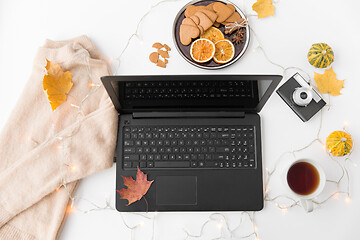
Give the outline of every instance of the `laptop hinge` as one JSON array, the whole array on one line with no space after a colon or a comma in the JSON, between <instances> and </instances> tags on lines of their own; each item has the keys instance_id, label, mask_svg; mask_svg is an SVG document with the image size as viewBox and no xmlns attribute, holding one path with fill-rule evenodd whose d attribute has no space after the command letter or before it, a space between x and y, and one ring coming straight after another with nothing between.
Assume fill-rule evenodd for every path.
<instances>
[{"instance_id":1,"label":"laptop hinge","mask_svg":"<svg viewBox=\"0 0 360 240\"><path fill-rule=\"evenodd\" d=\"M223 112L219 111L221 112L135 112L132 114L134 119L135 118L244 118L245 116L245 112Z\"/></svg>"}]
</instances>

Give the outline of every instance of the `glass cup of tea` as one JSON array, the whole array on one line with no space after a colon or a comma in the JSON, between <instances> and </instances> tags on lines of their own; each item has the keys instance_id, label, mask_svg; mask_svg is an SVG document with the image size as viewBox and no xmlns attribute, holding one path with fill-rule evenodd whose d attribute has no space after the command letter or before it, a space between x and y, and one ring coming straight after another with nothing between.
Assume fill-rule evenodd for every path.
<instances>
[{"instance_id":1,"label":"glass cup of tea","mask_svg":"<svg viewBox=\"0 0 360 240\"><path fill-rule=\"evenodd\" d=\"M325 185L326 181L325 173L319 164L314 161L307 159L299 159L294 162L287 168L286 175L286 184L288 188L295 196L299 197L302 205L306 212L312 212L314 208L314 203L313 205L312 199L321 193Z\"/></svg>"}]
</instances>

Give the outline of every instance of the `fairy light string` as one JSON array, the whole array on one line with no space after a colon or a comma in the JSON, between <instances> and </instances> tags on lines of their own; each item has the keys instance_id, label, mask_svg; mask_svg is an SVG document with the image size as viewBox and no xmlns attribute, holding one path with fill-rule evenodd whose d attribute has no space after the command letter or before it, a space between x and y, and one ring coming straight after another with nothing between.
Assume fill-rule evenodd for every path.
<instances>
[{"instance_id":1,"label":"fairy light string","mask_svg":"<svg viewBox=\"0 0 360 240\"><path fill-rule=\"evenodd\" d=\"M64 173L67 172L76 171L77 165L72 165L68 150L68 145L72 137L77 134L81 126L82 121L86 116L83 111L83 106L87 99L91 97L102 85L97 83L93 78L90 67L90 58L89 53L85 51L84 59L89 79L89 92L77 103L75 97L68 95L72 100L69 105L77 110L76 121L70 134L68 135L59 133L54 136L59 143L57 149L62 151L60 170L60 182L59 187L54 191L59 191L60 187L65 190L70 200L70 209L75 210L75 205L81 201L89 203L91 207L87 209L83 209L76 207L76 211L86 214L91 212L104 210L117 211L112 205L110 199L105 199L105 204L102 206L84 197L74 195L67 185L68 183ZM203 237L206 225L214 222L220 231L220 236L213 239L222 239L226 237L224 233L228 235L230 239L248 239L252 237L259 240L258 232L258 228L255 223L255 212L230 213L233 214L239 214L239 224L231 230L228 220L224 214L220 213L216 213L210 214L208 218L202 225L197 234L193 234L184 228L185 239ZM282 194L271 197L269 187L273 174L276 172L281 161L284 156L290 154L297 160L296 153L304 151L318 141L325 149L325 145L320 137L323 121L323 110L321 110L319 127L317 133L316 138L303 147L295 150L282 153L276 161L272 170L266 169L264 184L264 201L271 202L285 214L291 208L301 206L300 201L301 200ZM351 151L342 163L328 152L327 154L336 164L341 171L340 177L336 180L325 180L329 183L335 184L337 190L322 200L313 199L312 202L316 205L315 210L330 199L338 197L339 194L346 194L345 202L350 202L350 176L345 163L350 162L354 167L357 164L350 159ZM146 221L151 221L152 231L151 239L156 239L156 220L159 214L158 212L141 214L139 213L119 213L121 217L123 225L130 231L131 239L134 239L135 231L143 226ZM282 69L284 77L287 70L295 70L300 71L305 74L311 87L315 87L314 81L310 74L298 67L294 66L286 67L270 59L253 28L250 25L250 30L258 43L258 45L253 51L260 50L269 63ZM131 40L135 37L142 41L139 31L140 25L149 14L157 7L165 3L181 1L183 0L163 0L152 6L140 19L136 27L135 32L131 34L120 54L116 59L118 63L115 74L119 71L121 57L129 47ZM235 233L245 224L245 217L252 226L251 233L245 235L239 236ZM145 219L134 225L130 225L125 216L138 216ZM35 148L45 144L51 140L51 138L42 143L38 143L35 139L31 139ZM345 180L346 190L341 190L341 185ZM258 16L254 14L248 14L247 17ZM330 110L330 96L327 105ZM345 124L343 130L347 132ZM285 200L289 204L284 204ZM111 103L110 99L107 100Z\"/></svg>"}]
</instances>

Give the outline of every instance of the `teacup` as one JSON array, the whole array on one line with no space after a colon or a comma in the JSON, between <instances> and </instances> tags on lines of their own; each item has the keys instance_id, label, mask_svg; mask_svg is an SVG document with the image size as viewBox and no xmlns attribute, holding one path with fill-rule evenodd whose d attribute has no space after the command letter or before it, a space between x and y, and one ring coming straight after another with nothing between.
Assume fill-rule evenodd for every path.
<instances>
[{"instance_id":1,"label":"teacup","mask_svg":"<svg viewBox=\"0 0 360 240\"><path fill-rule=\"evenodd\" d=\"M312 212L314 208L314 203L313 205L312 199L319 195L322 191L325 185L326 181L325 173L319 164L314 161L307 159L299 159L289 165L285 172L285 180L287 188L291 191L292 194L299 198L302 205L306 212Z\"/></svg>"}]
</instances>

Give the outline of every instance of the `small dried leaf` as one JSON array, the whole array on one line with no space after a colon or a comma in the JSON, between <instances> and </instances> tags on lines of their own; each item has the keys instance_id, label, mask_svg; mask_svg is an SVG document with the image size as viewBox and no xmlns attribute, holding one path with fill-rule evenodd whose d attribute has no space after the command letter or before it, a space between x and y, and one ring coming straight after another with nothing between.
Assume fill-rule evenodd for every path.
<instances>
[{"instance_id":1,"label":"small dried leaf","mask_svg":"<svg viewBox=\"0 0 360 240\"><path fill-rule=\"evenodd\" d=\"M333 96L337 96L341 94L340 92L343 87L344 81L346 80L339 80L336 78L336 74L333 70L332 68L325 70L324 74L315 73L314 79L317 84L318 88L320 92L325 94L328 93Z\"/></svg>"},{"instance_id":2,"label":"small dried leaf","mask_svg":"<svg viewBox=\"0 0 360 240\"><path fill-rule=\"evenodd\" d=\"M157 66L164 68L166 68L166 66L165 62L159 59L158 60L158 61L156 65Z\"/></svg>"},{"instance_id":3,"label":"small dried leaf","mask_svg":"<svg viewBox=\"0 0 360 240\"><path fill-rule=\"evenodd\" d=\"M159 56L160 55L156 52L152 52L149 56L149 60L153 63L157 63Z\"/></svg>"},{"instance_id":4,"label":"small dried leaf","mask_svg":"<svg viewBox=\"0 0 360 240\"><path fill-rule=\"evenodd\" d=\"M274 15L274 11L275 7L272 4L272 0L257 0L257 2L253 4L252 9L258 13L258 18L264 18L271 15L273 16Z\"/></svg>"},{"instance_id":5,"label":"small dried leaf","mask_svg":"<svg viewBox=\"0 0 360 240\"><path fill-rule=\"evenodd\" d=\"M115 190L120 194L120 199L125 199L129 200L127 206L141 199L147 192L154 180L150 181L147 180L147 174L145 174L138 168L136 177L136 181L131 177L126 177L122 176L122 177L124 181L124 185L128 188L123 188L119 190Z\"/></svg>"},{"instance_id":6,"label":"small dried leaf","mask_svg":"<svg viewBox=\"0 0 360 240\"><path fill-rule=\"evenodd\" d=\"M68 94L71 89L73 85L72 79L72 75L69 71L63 72L59 64L54 63L46 59L47 63L46 67L47 73L43 78L43 89L46 93L48 97L48 100L51 106L53 111L64 102L65 102L67 97L66 94Z\"/></svg>"},{"instance_id":7,"label":"small dried leaf","mask_svg":"<svg viewBox=\"0 0 360 240\"><path fill-rule=\"evenodd\" d=\"M165 64L169 63L168 62L167 58L166 60L165 58Z\"/></svg>"},{"instance_id":8,"label":"small dried leaf","mask_svg":"<svg viewBox=\"0 0 360 240\"><path fill-rule=\"evenodd\" d=\"M152 47L155 48L159 49L163 47L164 46L160 43L157 42L153 44Z\"/></svg>"},{"instance_id":9,"label":"small dried leaf","mask_svg":"<svg viewBox=\"0 0 360 240\"><path fill-rule=\"evenodd\" d=\"M168 52L163 50L158 49L158 53L164 58L169 58Z\"/></svg>"},{"instance_id":10,"label":"small dried leaf","mask_svg":"<svg viewBox=\"0 0 360 240\"><path fill-rule=\"evenodd\" d=\"M167 51L171 51L171 48L166 44L163 45L164 47Z\"/></svg>"}]
</instances>

